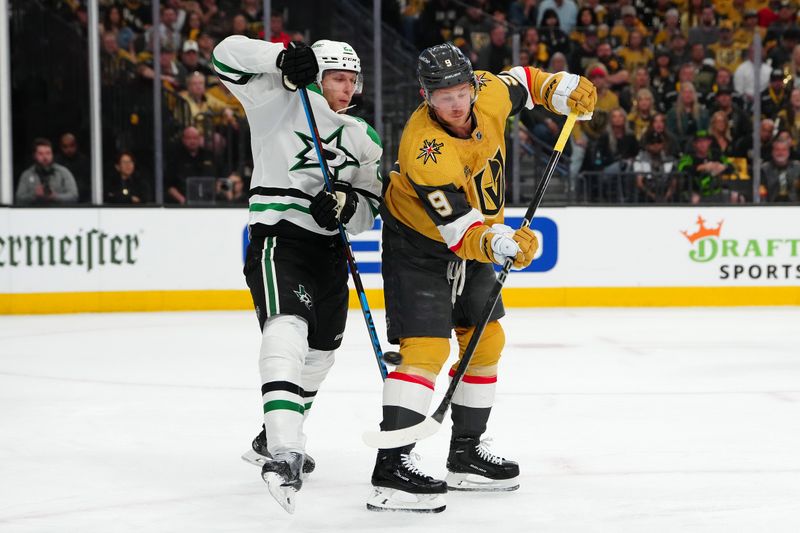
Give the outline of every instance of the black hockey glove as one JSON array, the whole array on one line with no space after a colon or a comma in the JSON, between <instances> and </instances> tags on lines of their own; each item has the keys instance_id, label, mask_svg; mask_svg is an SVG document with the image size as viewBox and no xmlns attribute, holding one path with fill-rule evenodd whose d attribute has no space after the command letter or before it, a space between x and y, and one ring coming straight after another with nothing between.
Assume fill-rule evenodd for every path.
<instances>
[{"instance_id":1,"label":"black hockey glove","mask_svg":"<svg viewBox=\"0 0 800 533\"><path fill-rule=\"evenodd\" d=\"M302 42L297 41L290 43L287 49L280 52L277 58L277 65L283 75L283 84L286 89L291 91L295 91L300 87L304 87L315 81L319 69L315 54L312 49Z\"/></svg>"},{"instance_id":2,"label":"black hockey glove","mask_svg":"<svg viewBox=\"0 0 800 533\"><path fill-rule=\"evenodd\" d=\"M318 225L323 228L330 231L336 230L339 222L346 224L354 216L358 202L358 197L348 182L334 182L335 195L324 190L319 192L312 200L310 204L310 212L313 218Z\"/></svg>"}]
</instances>

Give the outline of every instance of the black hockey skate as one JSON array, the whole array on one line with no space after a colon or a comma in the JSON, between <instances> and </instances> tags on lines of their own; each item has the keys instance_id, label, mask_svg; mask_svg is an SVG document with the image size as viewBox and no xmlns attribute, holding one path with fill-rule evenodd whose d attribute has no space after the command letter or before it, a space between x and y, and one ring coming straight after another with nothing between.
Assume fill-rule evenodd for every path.
<instances>
[{"instance_id":1,"label":"black hockey skate","mask_svg":"<svg viewBox=\"0 0 800 533\"><path fill-rule=\"evenodd\" d=\"M489 440L481 440L475 437L452 438L447 464L448 473L446 477L447 485L450 490L474 491L512 491L519 488L519 467L517 463L492 454L488 448Z\"/></svg>"},{"instance_id":2,"label":"black hockey skate","mask_svg":"<svg viewBox=\"0 0 800 533\"><path fill-rule=\"evenodd\" d=\"M247 451L241 456L243 460L256 466L263 466L268 459L273 459L267 448L267 441L264 427L252 442L252 449ZM315 460L310 456L306 454L302 469L302 478L304 481L315 468Z\"/></svg>"},{"instance_id":3,"label":"black hockey skate","mask_svg":"<svg viewBox=\"0 0 800 533\"><path fill-rule=\"evenodd\" d=\"M429 513L437 513L446 509L444 495L447 491L447 486L444 481L435 479L422 473L414 463L415 454L410 454L411 446L387 450L379 450L372 476L373 492L367 502L367 509L374 511L399 511Z\"/></svg>"},{"instance_id":4,"label":"black hockey skate","mask_svg":"<svg viewBox=\"0 0 800 533\"><path fill-rule=\"evenodd\" d=\"M278 453L273 459L267 459L262 468L262 477L266 483L271 494L275 499L288 513L293 514L295 507L295 494L302 487L301 470L304 463L304 454L296 452Z\"/></svg>"}]
</instances>

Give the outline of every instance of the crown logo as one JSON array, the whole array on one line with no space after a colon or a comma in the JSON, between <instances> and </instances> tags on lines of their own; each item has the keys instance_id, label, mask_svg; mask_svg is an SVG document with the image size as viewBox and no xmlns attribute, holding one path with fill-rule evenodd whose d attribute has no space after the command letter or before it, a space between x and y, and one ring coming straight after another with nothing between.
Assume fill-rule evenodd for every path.
<instances>
[{"instance_id":1,"label":"crown logo","mask_svg":"<svg viewBox=\"0 0 800 533\"><path fill-rule=\"evenodd\" d=\"M715 229L705 227L705 221L702 217L698 215L697 220L698 230L694 233L690 234L686 231L681 231L682 234L688 239L691 244L698 240L705 237L718 237L724 220L720 221Z\"/></svg>"}]
</instances>

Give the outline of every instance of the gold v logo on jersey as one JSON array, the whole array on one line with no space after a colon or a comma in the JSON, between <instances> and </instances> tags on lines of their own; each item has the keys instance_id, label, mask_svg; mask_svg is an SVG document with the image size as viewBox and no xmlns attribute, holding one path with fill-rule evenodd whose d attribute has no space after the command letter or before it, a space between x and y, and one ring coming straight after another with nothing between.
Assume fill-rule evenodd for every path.
<instances>
[{"instance_id":1,"label":"gold v logo on jersey","mask_svg":"<svg viewBox=\"0 0 800 533\"><path fill-rule=\"evenodd\" d=\"M341 126L329 136L326 138L320 138L320 142L323 155L333 176L331 176L334 180L338 179L339 173L346 168L351 166L360 167L358 160L352 155L342 143L342 137L344 126ZM289 169L291 171L302 169L319 169L319 163L314 145L313 138L307 134L295 131L295 133L303 143L304 147L295 157L299 161Z\"/></svg>"},{"instance_id":2,"label":"gold v logo on jersey","mask_svg":"<svg viewBox=\"0 0 800 533\"><path fill-rule=\"evenodd\" d=\"M488 160L487 165L473 177L478 195L482 213L489 216L497 215L503 207L505 196L504 163L503 155L499 147L494 156Z\"/></svg>"},{"instance_id":3,"label":"gold v logo on jersey","mask_svg":"<svg viewBox=\"0 0 800 533\"><path fill-rule=\"evenodd\" d=\"M419 148L420 152L416 159L423 158L423 164L427 163L429 159L432 159L434 163L438 163L436 156L441 154L440 148L441 149L445 143L437 143L435 138L430 141L426 140L428 139L423 140L423 146Z\"/></svg>"}]
</instances>

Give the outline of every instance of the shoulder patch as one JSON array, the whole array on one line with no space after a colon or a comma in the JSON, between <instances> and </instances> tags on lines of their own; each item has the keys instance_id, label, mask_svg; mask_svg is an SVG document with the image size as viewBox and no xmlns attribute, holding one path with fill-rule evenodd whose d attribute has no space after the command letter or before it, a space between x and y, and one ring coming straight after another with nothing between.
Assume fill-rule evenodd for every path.
<instances>
[{"instance_id":1,"label":"shoulder patch","mask_svg":"<svg viewBox=\"0 0 800 533\"><path fill-rule=\"evenodd\" d=\"M478 90L479 91L486 87L491 80L487 77L487 72L481 72L475 76L477 84Z\"/></svg>"},{"instance_id":2,"label":"shoulder patch","mask_svg":"<svg viewBox=\"0 0 800 533\"><path fill-rule=\"evenodd\" d=\"M419 148L420 152L415 159L423 159L423 165L427 163L429 159L433 161L433 163L438 163L436 155L441 155L441 149L444 145L444 143L437 143L435 138L431 140L423 139L423 146Z\"/></svg>"}]
</instances>

